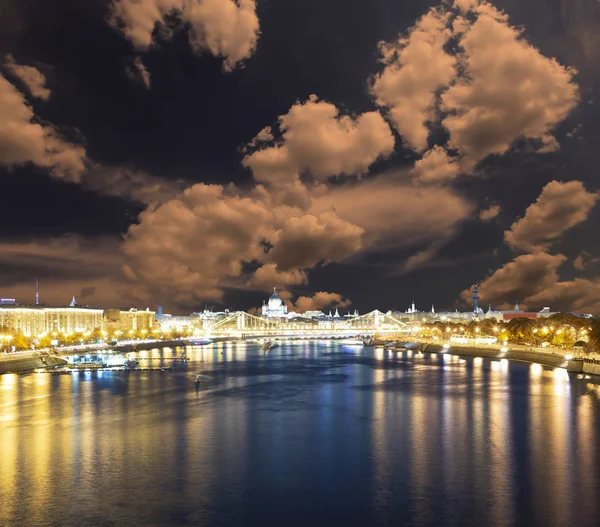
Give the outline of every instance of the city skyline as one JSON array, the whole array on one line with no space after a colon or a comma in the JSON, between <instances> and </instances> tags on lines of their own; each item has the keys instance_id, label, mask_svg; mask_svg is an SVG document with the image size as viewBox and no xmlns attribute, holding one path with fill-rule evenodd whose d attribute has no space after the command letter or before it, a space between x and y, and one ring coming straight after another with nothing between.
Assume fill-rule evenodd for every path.
<instances>
[{"instance_id":1,"label":"city skyline","mask_svg":"<svg viewBox=\"0 0 600 527\"><path fill-rule=\"evenodd\" d=\"M257 307L274 284L291 307L316 308L336 303L364 312L379 306L397 310L414 299L446 309L466 309L472 283L482 283L481 305L507 308L518 300L525 308L600 313L600 254L595 234L600 220L596 177L599 105L598 33L594 24L600 8L595 0L577 0L548 7L539 0L523 5L515 0L436 2L356 1L354 9L344 9L343 1L305 2L303 8L250 1L229 12L218 25L173 3L180 26L159 9L153 34L144 22L143 5L123 0L76 3L64 0L49 6L33 6L32 1L8 2L0 25L3 50L0 85L6 101L0 158L3 186L0 205L10 221L0 225L0 290L5 297L30 298L34 279L40 278L42 296L49 304L63 303L64 291L86 305L164 306L175 313L200 307ZM235 40L224 38L228 29L243 20L243 30Z\"/></svg>"},{"instance_id":2,"label":"city skyline","mask_svg":"<svg viewBox=\"0 0 600 527\"><path fill-rule=\"evenodd\" d=\"M206 304L186 312L178 311L171 313L177 316L203 313L244 312L261 316L287 317L309 312L330 314L334 311L343 315L358 315L360 311L349 302L331 300L331 294L324 292L318 292L312 297L299 297L294 304L281 298L275 286L270 297L264 296L261 306L210 306ZM455 305L449 308L431 303L428 308L421 300L406 302L407 308L378 306L363 312L378 311L382 308L384 312L392 312L398 314L434 314L453 313L472 314L484 316L493 313L557 313L561 311L551 310L551 306L544 306L539 308L522 309L518 300L514 303L506 302L500 307L489 304L482 307L479 303L479 285L475 284L470 290L470 303L466 302L460 310ZM3 298L0 294L0 308L22 307L27 308L64 308L71 307L107 310L114 309L137 311L149 310L162 316L164 303L144 307L139 305L92 305L79 302L74 295L70 302L56 303L48 303L40 300L39 285L39 280L35 281L35 302L24 301L20 298ZM595 316L591 313L573 313L578 315ZM319 304L315 307L314 302L315 298L319 299ZM322 303L319 294L323 297Z\"/></svg>"}]
</instances>

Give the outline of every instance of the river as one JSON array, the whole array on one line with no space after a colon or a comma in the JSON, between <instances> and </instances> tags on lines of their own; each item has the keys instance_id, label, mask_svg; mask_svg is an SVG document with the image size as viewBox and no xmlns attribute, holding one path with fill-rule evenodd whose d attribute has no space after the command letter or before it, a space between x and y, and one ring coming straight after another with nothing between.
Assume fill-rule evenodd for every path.
<instances>
[{"instance_id":1,"label":"river","mask_svg":"<svg viewBox=\"0 0 600 527\"><path fill-rule=\"evenodd\" d=\"M437 355L397 354L328 342L301 341L283 344L265 354L259 342L238 342L188 348L188 363L168 371L0 375L0 525L13 527L232 526L282 527L443 525L448 526L600 526L600 385L539 365ZM170 365L171 348L141 352L141 362Z\"/></svg>"}]
</instances>

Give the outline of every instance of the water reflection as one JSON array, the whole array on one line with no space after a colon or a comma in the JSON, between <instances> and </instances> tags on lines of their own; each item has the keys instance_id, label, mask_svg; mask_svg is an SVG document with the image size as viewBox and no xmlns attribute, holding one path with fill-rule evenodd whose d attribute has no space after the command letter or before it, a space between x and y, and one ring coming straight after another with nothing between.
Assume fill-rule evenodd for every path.
<instances>
[{"instance_id":1,"label":"water reflection","mask_svg":"<svg viewBox=\"0 0 600 527\"><path fill-rule=\"evenodd\" d=\"M540 366L447 355L430 356L410 352L391 354L382 349L362 350L328 342L300 341L282 344L265 355L260 342L240 342L185 349L189 361L173 372L84 372L69 374L0 375L0 438L2 449L0 472L0 525L306 525L576 525L599 525L596 503L600 496L599 391L596 383ZM181 348L146 351L148 360L166 364Z\"/></svg>"}]
</instances>

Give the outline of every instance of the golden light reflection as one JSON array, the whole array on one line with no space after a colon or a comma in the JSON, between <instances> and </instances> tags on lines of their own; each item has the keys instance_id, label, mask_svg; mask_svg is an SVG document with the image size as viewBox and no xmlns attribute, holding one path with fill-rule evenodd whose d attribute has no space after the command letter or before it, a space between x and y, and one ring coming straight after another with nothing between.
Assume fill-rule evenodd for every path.
<instances>
[{"instance_id":1,"label":"golden light reflection","mask_svg":"<svg viewBox=\"0 0 600 527\"><path fill-rule=\"evenodd\" d=\"M538 378L541 377L543 371L543 367L539 364L531 364L530 367L530 376Z\"/></svg>"},{"instance_id":2,"label":"golden light reflection","mask_svg":"<svg viewBox=\"0 0 600 527\"><path fill-rule=\"evenodd\" d=\"M532 477L531 488L534 503L546 503L545 510L535 510L541 516L533 518L533 524L544 523L544 518L552 517L556 525L570 525L569 511L572 498L572 447L570 433L570 413L571 407L562 370L544 371L541 365L534 364L530 368L529 423L529 444L530 456L528 469Z\"/></svg>"},{"instance_id":3,"label":"golden light reflection","mask_svg":"<svg viewBox=\"0 0 600 527\"><path fill-rule=\"evenodd\" d=\"M435 441L440 434L438 417L439 413L439 400L416 393L410 397L410 476L415 495L419 494L420 490L435 486L432 476L436 474L435 466L439 462L437 457ZM413 511L415 524L425 524L433 504L423 499L415 500L415 505Z\"/></svg>"},{"instance_id":4,"label":"golden light reflection","mask_svg":"<svg viewBox=\"0 0 600 527\"><path fill-rule=\"evenodd\" d=\"M498 366L491 368L491 379L493 383L501 386L500 396L488 398L489 410L489 442L488 449L489 463L490 491L494 497L491 503L490 512L493 519L490 523L494 525L514 525L514 483L511 478L511 474L507 460L512 458L513 443L510 434L511 426L509 378L507 374L509 367L509 360L502 359L498 362L492 362Z\"/></svg>"},{"instance_id":5,"label":"golden light reflection","mask_svg":"<svg viewBox=\"0 0 600 527\"><path fill-rule=\"evenodd\" d=\"M555 395L564 395L570 393L570 379L568 373L566 369L560 368L555 368L552 373L554 381L553 386Z\"/></svg>"},{"instance_id":6,"label":"golden light reflection","mask_svg":"<svg viewBox=\"0 0 600 527\"><path fill-rule=\"evenodd\" d=\"M372 442L374 451L373 456L374 467L373 471L374 491L376 507L379 513L382 513L389 508L389 502L392 497L389 492L391 475L390 472L387 439L387 430L386 426L389 418L386 411L386 390L374 388L373 393L373 401ZM373 378L372 383L376 386L384 383L390 373L388 370L380 368L373 369Z\"/></svg>"},{"instance_id":7,"label":"golden light reflection","mask_svg":"<svg viewBox=\"0 0 600 527\"><path fill-rule=\"evenodd\" d=\"M3 389L12 390L18 378L18 374L2 374L4 375L0 375L0 385Z\"/></svg>"},{"instance_id":8,"label":"golden light reflection","mask_svg":"<svg viewBox=\"0 0 600 527\"><path fill-rule=\"evenodd\" d=\"M51 506L51 496L50 487L47 483L52 472L52 458L49 437L49 431L53 425L51 413L50 377L47 373L20 379L28 385L26 389L31 390L36 401L32 409L33 413L30 417L31 429L23 432L31 437L22 439L29 442L31 446L27 451L31 457L25 465L29 470L30 491L32 495L31 510L31 524L42 524L45 520L45 510ZM22 469L23 465L18 468Z\"/></svg>"},{"instance_id":9,"label":"golden light reflection","mask_svg":"<svg viewBox=\"0 0 600 527\"><path fill-rule=\"evenodd\" d=\"M595 426L595 402L592 396L586 395L578 398L578 404L576 410L575 440L576 444L575 451L579 477L577 484L578 496L583 504L596 504L599 489L599 483L590 467L597 467L597 445L598 439ZM584 516L581 520L581 525L599 525L600 517L597 506L581 508Z\"/></svg>"},{"instance_id":10,"label":"golden light reflection","mask_svg":"<svg viewBox=\"0 0 600 527\"><path fill-rule=\"evenodd\" d=\"M17 456L19 451L19 429L17 425L20 415L20 406L17 402L17 394L14 388L17 376L10 374L0 376L0 386L5 389L0 394L0 406L2 410L0 415L1 447L0 476L0 523L13 516L15 507L18 502L16 497L18 470Z\"/></svg>"}]
</instances>

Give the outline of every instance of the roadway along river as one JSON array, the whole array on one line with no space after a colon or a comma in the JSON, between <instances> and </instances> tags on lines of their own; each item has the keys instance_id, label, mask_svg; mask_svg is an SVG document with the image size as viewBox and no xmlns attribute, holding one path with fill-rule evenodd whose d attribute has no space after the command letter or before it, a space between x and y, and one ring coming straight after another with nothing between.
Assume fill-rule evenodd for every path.
<instances>
[{"instance_id":1,"label":"roadway along river","mask_svg":"<svg viewBox=\"0 0 600 527\"><path fill-rule=\"evenodd\" d=\"M600 526L600 385L537 365L435 356L396 355L333 343L304 341L280 345L265 354L260 343L235 342L188 349L189 362L170 371L0 375L0 526L51 526L222 526L299 527L436 525L453 526ZM170 349L144 352L157 363L169 364Z\"/></svg>"}]
</instances>

